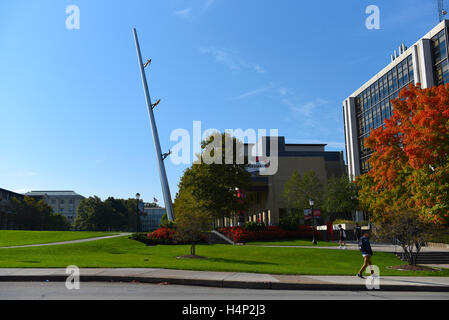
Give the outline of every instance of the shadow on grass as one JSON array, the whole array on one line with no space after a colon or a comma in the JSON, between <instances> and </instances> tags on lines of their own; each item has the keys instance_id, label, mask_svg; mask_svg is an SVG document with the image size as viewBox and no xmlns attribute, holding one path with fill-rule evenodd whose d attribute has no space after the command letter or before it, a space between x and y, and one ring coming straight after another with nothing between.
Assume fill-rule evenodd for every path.
<instances>
[{"instance_id":1,"label":"shadow on grass","mask_svg":"<svg viewBox=\"0 0 449 320\"><path fill-rule=\"evenodd\" d=\"M301 241L308 242L312 243L312 239L274 239L272 240L268 240L252 241L255 242L290 242Z\"/></svg>"},{"instance_id":2,"label":"shadow on grass","mask_svg":"<svg viewBox=\"0 0 449 320\"><path fill-rule=\"evenodd\" d=\"M207 261L221 263L235 264L254 265L279 265L275 263L257 261L243 260L232 259L216 258L211 258Z\"/></svg>"}]
</instances>

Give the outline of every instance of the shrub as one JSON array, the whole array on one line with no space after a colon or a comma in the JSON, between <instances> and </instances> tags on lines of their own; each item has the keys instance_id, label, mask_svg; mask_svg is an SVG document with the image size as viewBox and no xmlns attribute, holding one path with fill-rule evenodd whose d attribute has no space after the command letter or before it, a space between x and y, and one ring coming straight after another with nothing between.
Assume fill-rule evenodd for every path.
<instances>
[{"instance_id":1,"label":"shrub","mask_svg":"<svg viewBox=\"0 0 449 320\"><path fill-rule=\"evenodd\" d=\"M166 227L162 227L153 232L148 234L147 237L148 239L153 240L159 244L173 244L176 242L175 239L175 231L172 229Z\"/></svg>"},{"instance_id":2,"label":"shrub","mask_svg":"<svg viewBox=\"0 0 449 320\"><path fill-rule=\"evenodd\" d=\"M310 226L300 225L294 230L286 230L280 227L274 226L269 226L262 229L258 231L251 231L241 227L234 227L222 228L218 230L220 232L231 239L236 243L243 243L255 241L278 240L286 239L311 238L313 234L313 230ZM315 233L318 238L320 237L319 233Z\"/></svg>"},{"instance_id":3,"label":"shrub","mask_svg":"<svg viewBox=\"0 0 449 320\"><path fill-rule=\"evenodd\" d=\"M144 233L136 233L132 235L131 235L130 239L137 241L138 241L147 245L152 245L163 244L163 241L151 238L148 238L148 234Z\"/></svg>"},{"instance_id":4,"label":"shrub","mask_svg":"<svg viewBox=\"0 0 449 320\"><path fill-rule=\"evenodd\" d=\"M362 226L366 226L370 224L369 223L368 221L362 221L358 222L350 220L338 219L334 221L333 222L334 225L345 224L351 224L353 225L357 223Z\"/></svg>"},{"instance_id":5,"label":"shrub","mask_svg":"<svg viewBox=\"0 0 449 320\"><path fill-rule=\"evenodd\" d=\"M247 222L244 227L245 230L250 231L261 231L265 229L266 227L266 225L262 222Z\"/></svg>"},{"instance_id":6,"label":"shrub","mask_svg":"<svg viewBox=\"0 0 449 320\"><path fill-rule=\"evenodd\" d=\"M162 227L153 232L147 233L136 233L131 236L130 239L138 241L143 243L147 245L168 245L189 244L189 243L180 240L176 233L176 230L168 228ZM197 243L207 243L208 239L207 235L205 233L204 237Z\"/></svg>"}]
</instances>

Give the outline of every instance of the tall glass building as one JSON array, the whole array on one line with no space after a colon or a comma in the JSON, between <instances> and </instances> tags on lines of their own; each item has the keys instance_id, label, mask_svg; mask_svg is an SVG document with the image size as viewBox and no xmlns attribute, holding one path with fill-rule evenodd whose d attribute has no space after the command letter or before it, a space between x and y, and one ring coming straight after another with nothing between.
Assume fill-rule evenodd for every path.
<instances>
[{"instance_id":1,"label":"tall glass building","mask_svg":"<svg viewBox=\"0 0 449 320\"><path fill-rule=\"evenodd\" d=\"M354 178L369 171L370 169L369 159L372 152L365 147L364 141L371 131L384 125L384 120L392 116L394 111L390 100L397 98L400 91L410 84L420 83L422 88L427 88L437 85L449 83L448 43L449 19L440 23L411 47L407 49L404 45L399 48L399 54L395 53L390 64L367 82L343 102L343 108L345 131L345 140L349 175Z\"/></svg>"}]
</instances>

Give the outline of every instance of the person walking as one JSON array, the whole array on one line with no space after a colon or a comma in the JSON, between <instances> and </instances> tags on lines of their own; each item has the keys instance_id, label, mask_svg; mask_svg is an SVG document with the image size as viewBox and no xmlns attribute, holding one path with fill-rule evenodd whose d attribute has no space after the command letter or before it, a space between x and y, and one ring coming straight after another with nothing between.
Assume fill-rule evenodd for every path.
<instances>
[{"instance_id":1,"label":"person walking","mask_svg":"<svg viewBox=\"0 0 449 320\"><path fill-rule=\"evenodd\" d=\"M369 238L369 234L365 233L361 239L361 252L364 259L364 263L357 276L362 279L366 279L363 275L368 266L372 267L371 257L373 256L373 252L370 243ZM371 267L371 275L373 275L374 271Z\"/></svg>"},{"instance_id":2,"label":"person walking","mask_svg":"<svg viewBox=\"0 0 449 320\"><path fill-rule=\"evenodd\" d=\"M343 227L342 226L342 225L337 226L339 227L340 237L340 247L339 247L341 250L343 244L344 247L342 248L346 249L346 233Z\"/></svg>"},{"instance_id":3,"label":"person walking","mask_svg":"<svg viewBox=\"0 0 449 320\"><path fill-rule=\"evenodd\" d=\"M355 236L360 247L360 242L362 234L362 230L360 226L359 226L357 222L354 230Z\"/></svg>"}]
</instances>

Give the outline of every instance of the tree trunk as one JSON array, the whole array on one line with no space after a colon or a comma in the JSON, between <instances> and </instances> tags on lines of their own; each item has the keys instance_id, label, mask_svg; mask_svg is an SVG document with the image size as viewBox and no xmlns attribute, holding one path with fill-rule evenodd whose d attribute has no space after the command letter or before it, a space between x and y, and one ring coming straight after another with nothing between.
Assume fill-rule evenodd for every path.
<instances>
[{"instance_id":1,"label":"tree trunk","mask_svg":"<svg viewBox=\"0 0 449 320\"><path fill-rule=\"evenodd\" d=\"M191 254L192 256L196 256L196 252L195 243L192 243L191 248Z\"/></svg>"}]
</instances>

